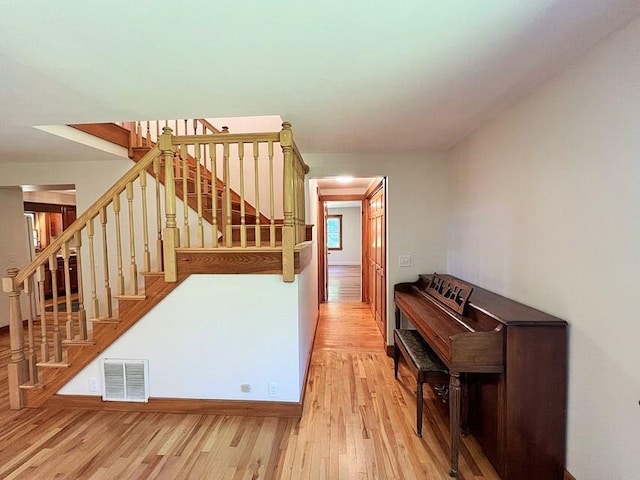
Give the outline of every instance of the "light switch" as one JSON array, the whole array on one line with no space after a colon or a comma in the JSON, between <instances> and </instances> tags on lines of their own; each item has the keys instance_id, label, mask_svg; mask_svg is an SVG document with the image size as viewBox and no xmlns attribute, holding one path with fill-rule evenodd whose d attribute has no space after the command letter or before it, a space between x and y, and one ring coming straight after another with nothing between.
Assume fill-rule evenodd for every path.
<instances>
[{"instance_id":1,"label":"light switch","mask_svg":"<svg viewBox=\"0 0 640 480\"><path fill-rule=\"evenodd\" d=\"M400 255L399 258L399 266L402 267L410 267L411 265L411 256L409 255Z\"/></svg>"}]
</instances>

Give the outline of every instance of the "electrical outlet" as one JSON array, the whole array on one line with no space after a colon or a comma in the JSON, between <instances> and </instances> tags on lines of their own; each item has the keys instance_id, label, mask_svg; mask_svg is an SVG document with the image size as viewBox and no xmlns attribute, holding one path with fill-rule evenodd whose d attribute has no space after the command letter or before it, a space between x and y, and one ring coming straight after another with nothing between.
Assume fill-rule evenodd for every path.
<instances>
[{"instance_id":1,"label":"electrical outlet","mask_svg":"<svg viewBox=\"0 0 640 480\"><path fill-rule=\"evenodd\" d=\"M402 267L410 267L411 265L411 256L409 255L399 255L399 266Z\"/></svg>"},{"instance_id":2,"label":"electrical outlet","mask_svg":"<svg viewBox=\"0 0 640 480\"><path fill-rule=\"evenodd\" d=\"M241 392L246 393L250 393L251 391L251 385L249 384L243 384L240 386Z\"/></svg>"},{"instance_id":3,"label":"electrical outlet","mask_svg":"<svg viewBox=\"0 0 640 480\"><path fill-rule=\"evenodd\" d=\"M95 377L90 377L89 382L89 389L90 391L95 393L99 392L99 390L98 379Z\"/></svg>"},{"instance_id":4,"label":"electrical outlet","mask_svg":"<svg viewBox=\"0 0 640 480\"><path fill-rule=\"evenodd\" d=\"M269 397L277 397L278 395L278 387L276 382L269 382L268 385L268 393Z\"/></svg>"}]
</instances>

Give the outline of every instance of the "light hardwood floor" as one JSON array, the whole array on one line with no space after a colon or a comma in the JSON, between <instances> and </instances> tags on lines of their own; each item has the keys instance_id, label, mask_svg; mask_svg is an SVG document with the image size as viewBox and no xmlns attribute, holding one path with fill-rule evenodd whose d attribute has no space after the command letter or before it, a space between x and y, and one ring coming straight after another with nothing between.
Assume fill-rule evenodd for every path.
<instances>
[{"instance_id":1,"label":"light hardwood floor","mask_svg":"<svg viewBox=\"0 0 640 480\"><path fill-rule=\"evenodd\" d=\"M330 265L328 268L328 291L327 298L328 302L335 302L346 303L361 302L361 267L358 265Z\"/></svg>"},{"instance_id":2,"label":"light hardwood floor","mask_svg":"<svg viewBox=\"0 0 640 480\"><path fill-rule=\"evenodd\" d=\"M393 362L384 353L384 343L366 305L357 303L332 303L322 305L310 367L303 414L300 419L147 413L98 412L55 408L15 411L8 410L6 364L9 358L7 333L0 337L0 479L229 479L343 480L356 479L448 479L448 432L446 410L427 388L425 398L424 437L419 439L414 432L415 419L414 380L407 370L402 368L399 382L393 378ZM463 439L460 479L494 479L498 478L473 439Z\"/></svg>"}]
</instances>

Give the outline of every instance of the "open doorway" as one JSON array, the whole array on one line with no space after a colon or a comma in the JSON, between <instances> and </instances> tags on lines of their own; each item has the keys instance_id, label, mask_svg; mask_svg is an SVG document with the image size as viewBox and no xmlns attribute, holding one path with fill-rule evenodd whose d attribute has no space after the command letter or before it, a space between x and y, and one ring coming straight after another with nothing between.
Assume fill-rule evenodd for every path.
<instances>
[{"instance_id":1,"label":"open doorway","mask_svg":"<svg viewBox=\"0 0 640 480\"><path fill-rule=\"evenodd\" d=\"M76 206L75 185L71 184L63 185L22 185L23 206L26 225L26 232L25 239L28 245L30 261L49 246L76 220ZM67 257L57 255L53 262L44 263L43 295L45 308L48 312L53 310L53 303L58 302L61 309L66 309L66 297L69 296L72 311L78 311L78 263L76 252L75 239L67 243Z\"/></svg>"},{"instance_id":2,"label":"open doorway","mask_svg":"<svg viewBox=\"0 0 640 480\"><path fill-rule=\"evenodd\" d=\"M351 179L350 184L342 185L335 179L318 179L318 217L317 221L319 244L318 252L319 302L362 302L368 304L382 335L386 336L386 193L386 183L384 177L369 178ZM358 246L354 248L354 239Z\"/></svg>"},{"instance_id":3,"label":"open doorway","mask_svg":"<svg viewBox=\"0 0 640 480\"><path fill-rule=\"evenodd\" d=\"M326 211L326 218L325 222L327 239L326 243L327 251L327 302L346 303L362 302L362 201L349 200L345 201L325 201Z\"/></svg>"}]
</instances>

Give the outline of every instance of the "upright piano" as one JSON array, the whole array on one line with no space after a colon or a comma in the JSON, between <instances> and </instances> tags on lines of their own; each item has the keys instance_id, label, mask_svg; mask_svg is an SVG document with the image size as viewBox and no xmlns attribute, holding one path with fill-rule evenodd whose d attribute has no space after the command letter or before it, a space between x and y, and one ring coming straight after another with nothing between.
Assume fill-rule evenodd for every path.
<instances>
[{"instance_id":1,"label":"upright piano","mask_svg":"<svg viewBox=\"0 0 640 480\"><path fill-rule=\"evenodd\" d=\"M461 401L466 406L462 410L463 423L477 440L503 480L562 480L564 475L567 389L567 323L560 319L448 275L419 275L417 282L395 284L396 329L404 318L412 324L448 368L450 373L449 397L451 417L452 455L452 474L456 473Z\"/></svg>"}]
</instances>

